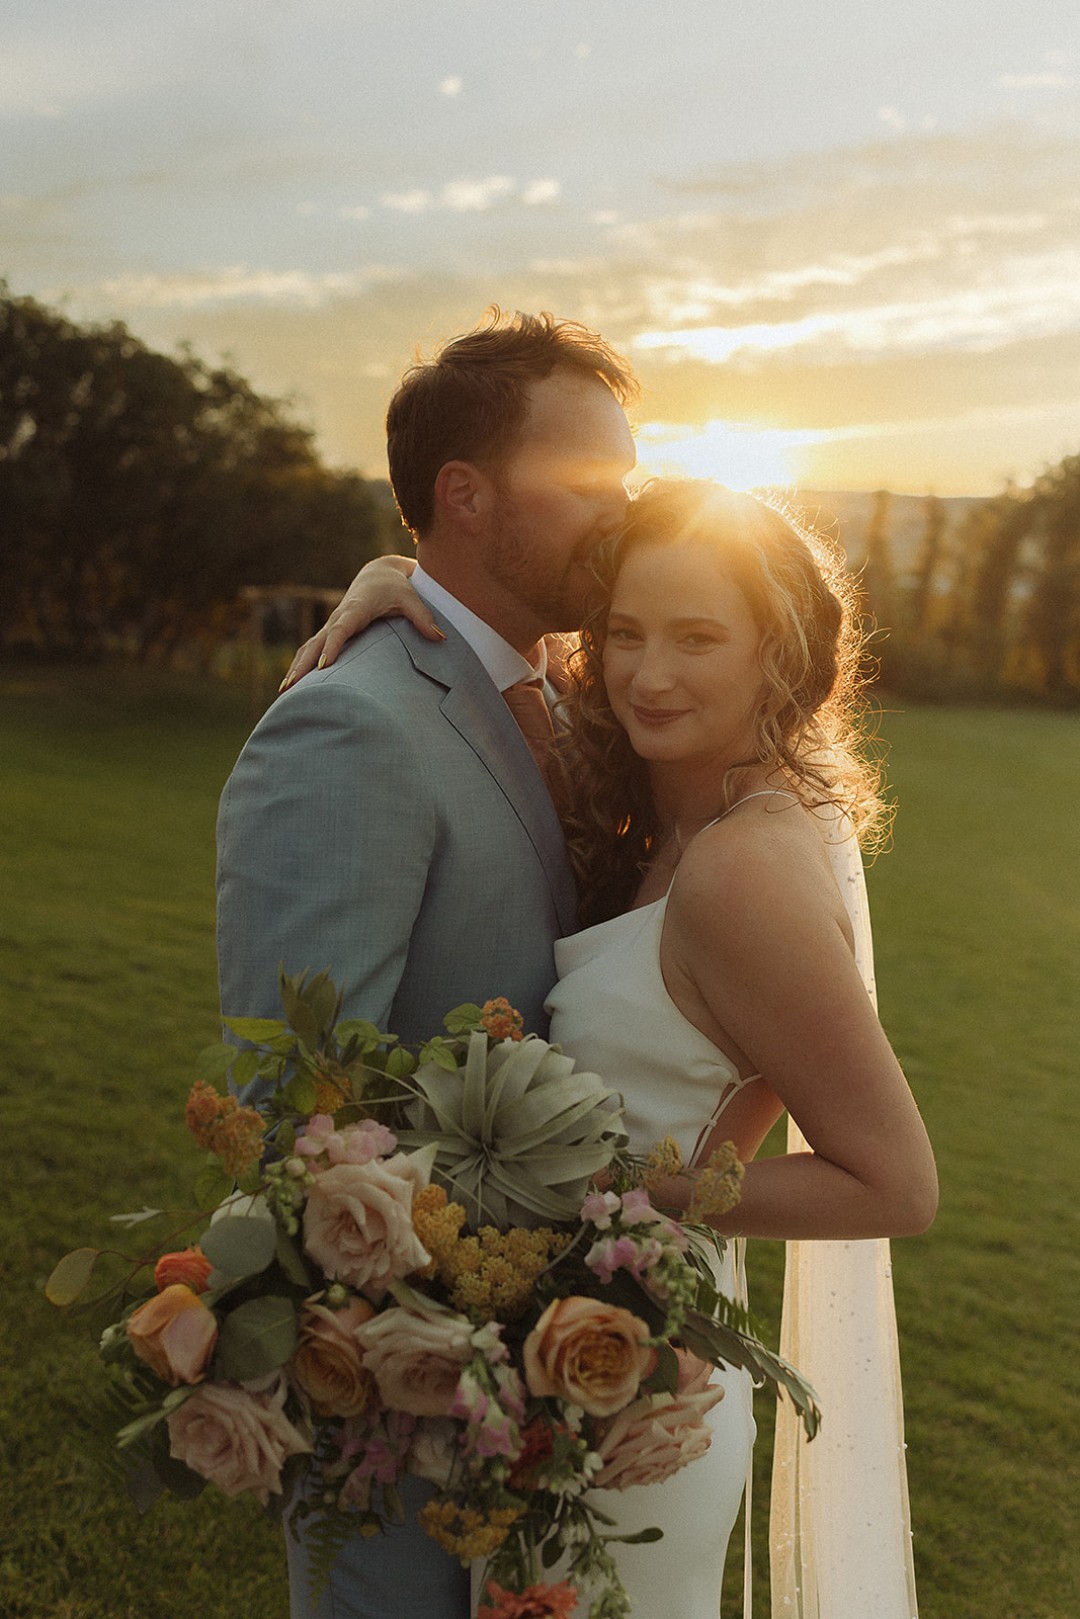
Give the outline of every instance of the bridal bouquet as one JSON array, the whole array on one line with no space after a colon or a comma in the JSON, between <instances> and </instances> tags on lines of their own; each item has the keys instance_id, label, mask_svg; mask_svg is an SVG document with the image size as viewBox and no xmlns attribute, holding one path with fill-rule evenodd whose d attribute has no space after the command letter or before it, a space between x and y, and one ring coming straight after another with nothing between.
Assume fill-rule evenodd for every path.
<instances>
[{"instance_id":1,"label":"bridal bouquet","mask_svg":"<svg viewBox=\"0 0 1080 1619\"><path fill-rule=\"evenodd\" d=\"M349 1536L374 1534L402 1515L400 1479L411 1472L436 1486L420 1515L424 1529L456 1557L484 1559L487 1600L478 1619L574 1612L579 1590L591 1593L590 1619L621 1619L628 1609L610 1547L620 1538L588 1492L658 1482L704 1453L710 1441L704 1417L723 1391L707 1386L712 1365L737 1365L788 1390L812 1435L818 1416L811 1390L758 1340L743 1309L715 1290L705 1215L737 1202L741 1165L723 1149L697 1178L691 1222L678 1223L653 1206L648 1186L682 1168L673 1142L661 1142L645 1162L627 1155L618 1095L545 1041L523 1034L520 1016L503 1000L459 1007L445 1018L446 1032L413 1049L361 1019L340 1020L340 997L326 974L281 979L284 1020L227 1019L243 1050L226 1043L204 1052L185 1115L204 1156L191 1211L144 1210L113 1218L130 1229L167 1220L167 1235L128 1262L116 1293L123 1310L100 1340L107 1376L108 1452L141 1509L165 1491L192 1497L210 1481L230 1497L250 1492L273 1511L292 1501L291 1524L305 1517L317 1584ZM87 1291L103 1250L84 1246L60 1260L45 1289L54 1304L69 1305ZM240 1106L236 1089L258 1098Z\"/></svg>"}]
</instances>

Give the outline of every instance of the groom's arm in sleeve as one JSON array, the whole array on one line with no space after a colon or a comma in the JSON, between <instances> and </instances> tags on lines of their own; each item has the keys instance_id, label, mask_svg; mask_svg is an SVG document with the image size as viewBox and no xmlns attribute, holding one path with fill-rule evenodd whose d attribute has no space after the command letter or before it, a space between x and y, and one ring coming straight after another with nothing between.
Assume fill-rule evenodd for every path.
<instances>
[{"instance_id":1,"label":"groom's arm in sleeve","mask_svg":"<svg viewBox=\"0 0 1080 1619\"><path fill-rule=\"evenodd\" d=\"M424 893L436 834L436 813L422 755L390 708L353 686L323 681L299 685L273 705L250 738L223 792L218 822L218 951L222 1014L229 1016L279 1016L278 963L289 974L326 968L343 993L345 1015L366 1017L385 1029L406 961L411 933Z\"/></svg>"}]
</instances>

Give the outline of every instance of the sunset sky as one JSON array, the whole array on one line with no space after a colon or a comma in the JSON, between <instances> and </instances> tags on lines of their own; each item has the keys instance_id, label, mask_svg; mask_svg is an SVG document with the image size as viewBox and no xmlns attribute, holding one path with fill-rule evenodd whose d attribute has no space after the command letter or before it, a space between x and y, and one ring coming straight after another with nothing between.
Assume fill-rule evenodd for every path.
<instances>
[{"instance_id":1,"label":"sunset sky","mask_svg":"<svg viewBox=\"0 0 1080 1619\"><path fill-rule=\"evenodd\" d=\"M240 0L6 0L0 12L0 269L13 291L64 305L75 318L121 318L155 347L187 340L208 360L224 354L262 389L293 395L330 461L383 475L382 418L389 392L414 353L474 324L490 302L587 320L634 360L646 390L636 418L642 463L720 476L734 483L797 482L807 487L982 493L1080 449L1080 13L1058 0L910 0L889 7L860 0L668 0Z\"/></svg>"}]
</instances>

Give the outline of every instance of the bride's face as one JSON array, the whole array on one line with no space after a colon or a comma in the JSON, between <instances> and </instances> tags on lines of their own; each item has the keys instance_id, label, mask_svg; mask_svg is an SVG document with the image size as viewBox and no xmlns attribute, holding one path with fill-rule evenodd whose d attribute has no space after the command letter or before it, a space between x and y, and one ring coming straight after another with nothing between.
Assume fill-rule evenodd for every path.
<instances>
[{"instance_id":1,"label":"bride's face","mask_svg":"<svg viewBox=\"0 0 1080 1619\"><path fill-rule=\"evenodd\" d=\"M689 540L671 545L641 544L633 549L622 564L614 584L603 655L604 678L611 706L636 753L647 761L696 762L721 769L754 754L754 716L765 687L759 657L761 637L745 595L724 570L714 548L705 540Z\"/></svg>"}]
</instances>

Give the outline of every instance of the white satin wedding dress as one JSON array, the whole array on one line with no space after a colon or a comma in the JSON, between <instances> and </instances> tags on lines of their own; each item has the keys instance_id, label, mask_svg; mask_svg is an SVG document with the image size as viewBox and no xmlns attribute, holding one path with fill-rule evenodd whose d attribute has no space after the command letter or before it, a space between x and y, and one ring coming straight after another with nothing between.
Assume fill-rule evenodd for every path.
<instances>
[{"instance_id":1,"label":"white satin wedding dress","mask_svg":"<svg viewBox=\"0 0 1080 1619\"><path fill-rule=\"evenodd\" d=\"M771 1608L773 1619L918 1619L903 1435L902 1393L888 1241L788 1242L780 1350L816 1387L824 1412L821 1432L808 1444L790 1401L779 1401L771 1505ZM677 1138L687 1163L743 1083L724 1056L677 1010L664 985L658 962L666 898L559 942L555 950L560 979L550 1001L553 1040L624 1093L632 1148L644 1152L667 1133ZM654 1524L665 1532L661 1542L619 1549L619 1561L636 1619L717 1619L725 1553L747 1474L754 1431L748 1376L722 1371L726 1395L709 1416L714 1436L709 1453L660 1486L598 1493L626 1533ZM858 845L845 815L818 811L823 838L854 930L856 959L869 993L874 998L873 953L865 881ZM789 1120L788 1151L809 1150L795 1123ZM731 1249L721 1286L732 1289ZM747 1581L743 1602L749 1619L752 1601Z\"/></svg>"},{"instance_id":2,"label":"white satin wedding dress","mask_svg":"<svg viewBox=\"0 0 1080 1619\"><path fill-rule=\"evenodd\" d=\"M745 1084L726 1057L684 1017L669 996L661 976L659 954L667 897L561 940L555 947L559 979L547 1006L552 1015L551 1035L582 1068L600 1073L623 1094L631 1151L643 1154L667 1135L675 1138L688 1165L729 1103ZM725 1396L706 1417L713 1435L709 1451L660 1485L591 1492L598 1506L617 1522L618 1532L631 1533L653 1526L663 1529L661 1542L616 1548L617 1561L635 1619L655 1619L668 1614L683 1619L717 1619L727 1542L740 1505L755 1436L751 1380L744 1371L717 1370L712 1381L725 1387ZM724 1292L736 1291L731 1245L717 1280Z\"/></svg>"}]
</instances>

